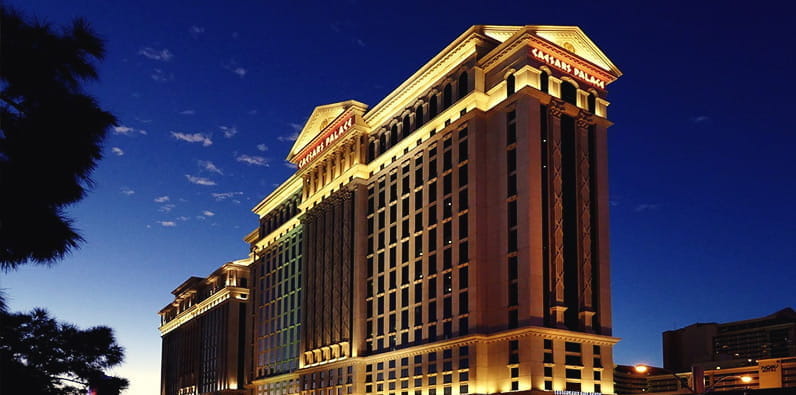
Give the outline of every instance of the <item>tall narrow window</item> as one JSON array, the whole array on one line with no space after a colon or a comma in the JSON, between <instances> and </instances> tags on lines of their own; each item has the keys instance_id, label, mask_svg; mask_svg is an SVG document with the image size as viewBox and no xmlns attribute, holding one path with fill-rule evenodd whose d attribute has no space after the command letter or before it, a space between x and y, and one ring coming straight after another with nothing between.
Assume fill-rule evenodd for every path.
<instances>
[{"instance_id":1,"label":"tall narrow window","mask_svg":"<svg viewBox=\"0 0 796 395\"><path fill-rule=\"evenodd\" d=\"M458 80L458 99L460 99L464 97L469 91L468 79L468 75L466 71L460 75L460 76Z\"/></svg>"},{"instance_id":2,"label":"tall narrow window","mask_svg":"<svg viewBox=\"0 0 796 395\"><path fill-rule=\"evenodd\" d=\"M543 92L548 93L549 91L549 75L546 71L542 71L541 75L540 76L540 90Z\"/></svg>"},{"instance_id":3,"label":"tall narrow window","mask_svg":"<svg viewBox=\"0 0 796 395\"><path fill-rule=\"evenodd\" d=\"M415 113L415 130L424 124L423 109L423 105L421 104L416 108Z\"/></svg>"},{"instance_id":4,"label":"tall narrow window","mask_svg":"<svg viewBox=\"0 0 796 395\"><path fill-rule=\"evenodd\" d=\"M408 114L404 117L403 121L402 130L402 137L406 137L410 132L412 130L411 127L411 122L410 117Z\"/></svg>"},{"instance_id":5,"label":"tall narrow window","mask_svg":"<svg viewBox=\"0 0 796 395\"><path fill-rule=\"evenodd\" d=\"M452 88L450 84L446 84L444 88L443 95L443 108L448 108L452 103Z\"/></svg>"},{"instance_id":6,"label":"tall narrow window","mask_svg":"<svg viewBox=\"0 0 796 395\"><path fill-rule=\"evenodd\" d=\"M577 88L571 83L567 81L563 81L561 84L561 97L563 101L573 104L577 104Z\"/></svg>"},{"instance_id":7,"label":"tall narrow window","mask_svg":"<svg viewBox=\"0 0 796 395\"><path fill-rule=\"evenodd\" d=\"M515 91L515 79L514 74L512 74L507 77L506 82L507 92L507 96L513 94Z\"/></svg>"},{"instance_id":8,"label":"tall narrow window","mask_svg":"<svg viewBox=\"0 0 796 395\"><path fill-rule=\"evenodd\" d=\"M429 102L429 119L433 118L437 115L438 111L437 96L433 94Z\"/></svg>"}]
</instances>

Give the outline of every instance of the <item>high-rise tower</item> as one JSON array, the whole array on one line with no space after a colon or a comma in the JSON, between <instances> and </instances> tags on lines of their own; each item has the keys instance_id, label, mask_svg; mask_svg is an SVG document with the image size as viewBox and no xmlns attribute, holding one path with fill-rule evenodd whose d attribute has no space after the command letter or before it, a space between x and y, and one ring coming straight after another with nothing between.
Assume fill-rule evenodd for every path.
<instances>
[{"instance_id":1,"label":"high-rise tower","mask_svg":"<svg viewBox=\"0 0 796 395\"><path fill-rule=\"evenodd\" d=\"M472 26L374 107L353 100L315 107L288 156L298 171L254 208L261 226L245 238L252 248L251 359L248 381L255 394L445 394L559 390L613 393L611 318L608 238L607 113L606 86L622 74L579 28L563 26Z\"/></svg>"}]
</instances>

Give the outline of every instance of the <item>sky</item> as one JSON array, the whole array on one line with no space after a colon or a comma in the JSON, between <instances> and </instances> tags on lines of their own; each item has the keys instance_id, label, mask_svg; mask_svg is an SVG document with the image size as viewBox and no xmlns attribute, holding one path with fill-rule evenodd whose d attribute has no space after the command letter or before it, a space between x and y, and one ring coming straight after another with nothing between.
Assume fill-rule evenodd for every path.
<instances>
[{"instance_id":1,"label":"sky","mask_svg":"<svg viewBox=\"0 0 796 395\"><path fill-rule=\"evenodd\" d=\"M129 394L154 394L159 388L160 344L158 311L172 300L171 290L191 276L205 276L225 262L246 257L249 248L241 239L258 225L251 208L295 170L284 160L298 131L315 106L351 99L374 105L473 24L578 25L625 74L609 87L609 160L611 215L611 254L614 335L623 339L615 346L615 363L661 363L661 332L700 322L723 322L763 316L796 304L796 223L794 166L796 89L794 82L796 43L783 2L691 1L641 2L580 1L336 2L286 1L117 1L5 0L25 14L60 26L84 16L106 43L106 59L98 65L100 80L85 87L120 123L105 139L104 158L93 175L96 185L87 198L67 210L87 241L81 248L51 267L27 265L0 275L0 288L6 289L12 311L44 306L60 319L82 326L109 325L126 351L126 362L112 373L131 379Z\"/></svg>"}]
</instances>

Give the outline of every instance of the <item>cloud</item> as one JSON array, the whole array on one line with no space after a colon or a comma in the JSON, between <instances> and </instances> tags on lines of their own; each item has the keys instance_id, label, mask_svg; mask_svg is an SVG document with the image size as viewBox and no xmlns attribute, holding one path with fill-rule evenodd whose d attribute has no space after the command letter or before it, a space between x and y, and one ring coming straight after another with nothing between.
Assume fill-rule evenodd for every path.
<instances>
[{"instance_id":1,"label":"cloud","mask_svg":"<svg viewBox=\"0 0 796 395\"><path fill-rule=\"evenodd\" d=\"M282 136L278 136L277 139L278 141L285 142L289 142L294 141L296 140L298 136L298 132L297 132L290 135Z\"/></svg>"},{"instance_id":2,"label":"cloud","mask_svg":"<svg viewBox=\"0 0 796 395\"><path fill-rule=\"evenodd\" d=\"M198 161L199 166L203 169L220 175L224 175L223 174L222 170L217 167L213 162L209 161L200 161L202 160Z\"/></svg>"},{"instance_id":3,"label":"cloud","mask_svg":"<svg viewBox=\"0 0 796 395\"><path fill-rule=\"evenodd\" d=\"M174 79L174 77L173 73L167 73L160 69L156 68L151 75L151 77L154 81L159 82L166 82L170 81Z\"/></svg>"},{"instance_id":4,"label":"cloud","mask_svg":"<svg viewBox=\"0 0 796 395\"><path fill-rule=\"evenodd\" d=\"M176 222L172 221L156 221L156 223L157 223L164 227L176 227Z\"/></svg>"},{"instance_id":5,"label":"cloud","mask_svg":"<svg viewBox=\"0 0 796 395\"><path fill-rule=\"evenodd\" d=\"M201 143L205 147L212 145L213 143L209 136L199 133L195 133L191 134L171 131L171 134L175 139L191 143Z\"/></svg>"},{"instance_id":6,"label":"cloud","mask_svg":"<svg viewBox=\"0 0 796 395\"><path fill-rule=\"evenodd\" d=\"M358 46L362 47L366 47L366 46L365 42L361 39L356 39L355 41Z\"/></svg>"},{"instance_id":7,"label":"cloud","mask_svg":"<svg viewBox=\"0 0 796 395\"><path fill-rule=\"evenodd\" d=\"M195 110L191 109L185 109L187 110L180 111L179 114L182 115L195 115Z\"/></svg>"},{"instance_id":8,"label":"cloud","mask_svg":"<svg viewBox=\"0 0 796 395\"><path fill-rule=\"evenodd\" d=\"M641 203L643 204L639 204L634 207L634 212L654 211L659 209L661 205L659 204L645 203Z\"/></svg>"},{"instance_id":9,"label":"cloud","mask_svg":"<svg viewBox=\"0 0 796 395\"><path fill-rule=\"evenodd\" d=\"M263 144L258 144L256 147L259 151L264 152L268 150L268 149L267 145Z\"/></svg>"},{"instance_id":10,"label":"cloud","mask_svg":"<svg viewBox=\"0 0 796 395\"><path fill-rule=\"evenodd\" d=\"M205 210L202 212L203 216L207 217L211 217L215 215L215 213L211 211L207 210Z\"/></svg>"},{"instance_id":11,"label":"cloud","mask_svg":"<svg viewBox=\"0 0 796 395\"><path fill-rule=\"evenodd\" d=\"M194 25L190 27L189 32L193 38L198 38L201 34L205 32L205 28L198 26Z\"/></svg>"},{"instance_id":12,"label":"cloud","mask_svg":"<svg viewBox=\"0 0 796 395\"><path fill-rule=\"evenodd\" d=\"M297 169L297 165L288 161L284 161L283 164L287 167L293 169Z\"/></svg>"},{"instance_id":13,"label":"cloud","mask_svg":"<svg viewBox=\"0 0 796 395\"><path fill-rule=\"evenodd\" d=\"M169 201L170 199L170 197L166 195L163 196L157 197L153 200L153 201L157 203L164 203Z\"/></svg>"},{"instance_id":14,"label":"cloud","mask_svg":"<svg viewBox=\"0 0 796 395\"><path fill-rule=\"evenodd\" d=\"M258 156L253 156L242 154L234 158L239 162L245 163L251 165L259 166L263 166L267 167L268 165L267 161L264 157Z\"/></svg>"},{"instance_id":15,"label":"cloud","mask_svg":"<svg viewBox=\"0 0 796 395\"><path fill-rule=\"evenodd\" d=\"M136 192L135 191L126 186L120 188L121 193L128 196L132 195Z\"/></svg>"},{"instance_id":16,"label":"cloud","mask_svg":"<svg viewBox=\"0 0 796 395\"><path fill-rule=\"evenodd\" d=\"M174 56L172 52L165 48L159 50L149 47L144 47L138 51L138 54L152 60L165 61L170 61Z\"/></svg>"},{"instance_id":17,"label":"cloud","mask_svg":"<svg viewBox=\"0 0 796 395\"><path fill-rule=\"evenodd\" d=\"M185 176L188 181L192 183L197 185L208 186L213 186L217 184L214 181L207 178L203 177L194 176L186 174Z\"/></svg>"},{"instance_id":18,"label":"cloud","mask_svg":"<svg viewBox=\"0 0 796 395\"><path fill-rule=\"evenodd\" d=\"M238 133L238 131L235 126L230 127L221 125L223 126L219 126L219 127L223 133L226 138L230 138L234 136Z\"/></svg>"},{"instance_id":19,"label":"cloud","mask_svg":"<svg viewBox=\"0 0 796 395\"><path fill-rule=\"evenodd\" d=\"M244 68L238 65L236 61L233 60L223 66L226 70L230 71L242 78L247 74L247 70Z\"/></svg>"},{"instance_id":20,"label":"cloud","mask_svg":"<svg viewBox=\"0 0 796 395\"><path fill-rule=\"evenodd\" d=\"M691 121L696 124L703 123L707 123L711 121L712 120L711 117L710 117L706 115L700 115L691 118Z\"/></svg>"},{"instance_id":21,"label":"cloud","mask_svg":"<svg viewBox=\"0 0 796 395\"><path fill-rule=\"evenodd\" d=\"M253 109L249 111L246 113L249 115L257 115L258 111L259 110Z\"/></svg>"},{"instance_id":22,"label":"cloud","mask_svg":"<svg viewBox=\"0 0 796 395\"><path fill-rule=\"evenodd\" d=\"M190 218L186 216L182 216L175 218L180 221L188 221Z\"/></svg>"},{"instance_id":23,"label":"cloud","mask_svg":"<svg viewBox=\"0 0 796 395\"><path fill-rule=\"evenodd\" d=\"M243 195L243 192L226 192L222 193L211 193L211 196L217 201L221 201L237 196Z\"/></svg>"},{"instance_id":24,"label":"cloud","mask_svg":"<svg viewBox=\"0 0 796 395\"><path fill-rule=\"evenodd\" d=\"M115 134L119 134L128 136L134 134L147 135L147 131L146 130L138 129L123 125L118 125L120 126L114 126L113 129L113 133Z\"/></svg>"},{"instance_id":25,"label":"cloud","mask_svg":"<svg viewBox=\"0 0 796 395\"><path fill-rule=\"evenodd\" d=\"M177 206L174 204L164 204L166 205L162 205L158 210L160 212L168 213L169 212L175 208Z\"/></svg>"},{"instance_id":26,"label":"cloud","mask_svg":"<svg viewBox=\"0 0 796 395\"><path fill-rule=\"evenodd\" d=\"M112 147L111 151L118 156L122 156L124 155L124 151L121 148L117 147Z\"/></svg>"}]
</instances>

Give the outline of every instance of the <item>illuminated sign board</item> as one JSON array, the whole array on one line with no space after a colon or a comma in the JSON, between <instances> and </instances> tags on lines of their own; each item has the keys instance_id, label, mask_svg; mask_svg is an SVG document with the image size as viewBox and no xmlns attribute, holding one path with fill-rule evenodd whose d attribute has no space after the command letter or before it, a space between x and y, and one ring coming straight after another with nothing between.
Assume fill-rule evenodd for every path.
<instances>
[{"instance_id":1,"label":"illuminated sign board","mask_svg":"<svg viewBox=\"0 0 796 395\"><path fill-rule=\"evenodd\" d=\"M597 87L604 89L606 84L605 80L594 75L594 73L586 70L586 68L561 59L561 57L557 56L538 48L535 47L531 49L531 54L537 59L555 68Z\"/></svg>"},{"instance_id":2,"label":"illuminated sign board","mask_svg":"<svg viewBox=\"0 0 796 395\"><path fill-rule=\"evenodd\" d=\"M350 129L354 122L354 115L352 114L339 122L333 127L323 136L318 140L316 144L302 151L304 151L300 160L299 158L297 164L300 169L301 168L314 159L322 152Z\"/></svg>"}]
</instances>

